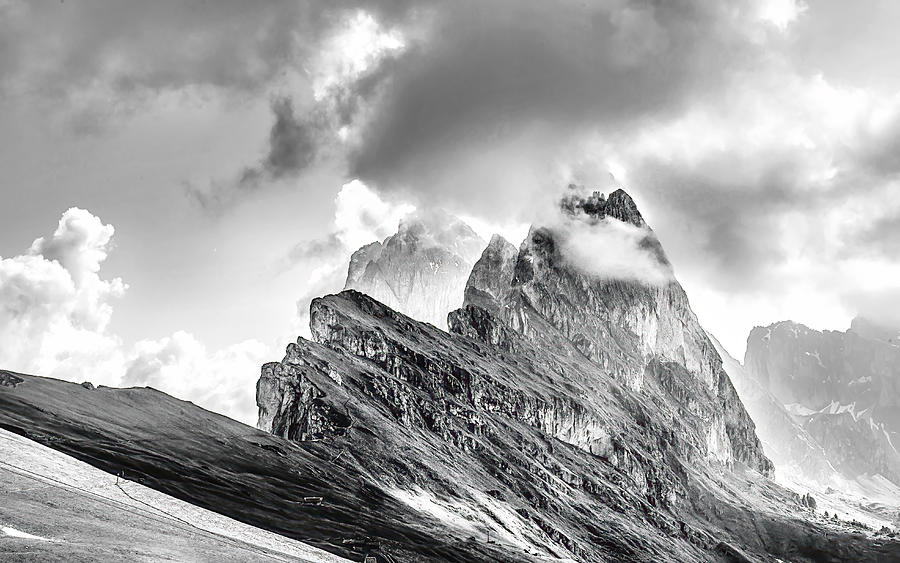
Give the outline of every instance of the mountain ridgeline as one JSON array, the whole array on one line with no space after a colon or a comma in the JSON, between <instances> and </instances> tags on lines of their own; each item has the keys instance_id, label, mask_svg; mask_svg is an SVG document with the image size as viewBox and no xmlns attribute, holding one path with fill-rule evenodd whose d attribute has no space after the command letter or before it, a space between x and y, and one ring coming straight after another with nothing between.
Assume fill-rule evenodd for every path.
<instances>
[{"instance_id":1,"label":"mountain ridgeline","mask_svg":"<svg viewBox=\"0 0 900 563\"><path fill-rule=\"evenodd\" d=\"M352 289L313 300L310 310L311 339L289 344L283 361L264 364L257 388L260 428L300 444L325 443L342 462L359 466L373 494L396 499L422 513L421 530L442 535L468 561L477 546L498 545L488 560L665 561L740 561L791 557L791 561L880 560L885 546L825 529L829 526L795 514L806 509L799 496L769 481L773 468L712 342L693 314L684 290L672 275L663 284L587 273L564 252L569 224L623 226L641 237L634 246L664 269L670 267L659 242L625 191L583 196L570 189L560 206L561 222L532 228L519 248L495 235L472 268L460 293L464 305L447 315L447 333ZM349 273L365 271L372 286L411 275L407 272L372 267L382 258L364 259L356 253ZM398 268L423 263L414 251ZM407 228L405 248L417 247ZM406 303L428 300L427 293Z\"/></svg>"},{"instance_id":2,"label":"mountain ridgeline","mask_svg":"<svg viewBox=\"0 0 900 563\"><path fill-rule=\"evenodd\" d=\"M770 392L804 431L819 444L832 467L847 479L882 477L900 487L900 457L896 445L900 443L900 331L889 329L862 318L856 318L848 331L817 331L800 324L787 321L756 328L749 335L744 363L745 369L756 384Z\"/></svg>"}]
</instances>

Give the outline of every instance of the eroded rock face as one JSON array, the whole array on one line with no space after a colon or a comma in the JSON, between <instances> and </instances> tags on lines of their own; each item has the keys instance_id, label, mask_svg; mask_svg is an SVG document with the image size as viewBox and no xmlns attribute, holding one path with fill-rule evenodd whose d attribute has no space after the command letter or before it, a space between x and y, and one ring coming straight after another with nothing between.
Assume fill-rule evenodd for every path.
<instances>
[{"instance_id":1,"label":"eroded rock face","mask_svg":"<svg viewBox=\"0 0 900 563\"><path fill-rule=\"evenodd\" d=\"M763 454L753 425L722 366L721 358L692 311L685 292L676 279L659 286L635 280L606 279L586 274L564 257L559 248L560 227L533 228L519 250L513 266L508 246L494 240L474 268L469 281L466 304L486 307L496 312L505 324L535 342L562 337L604 371L635 392L673 402L698 420L696 431L705 436L704 454L727 464L737 460L768 474L772 466ZM662 266L669 267L664 252L630 197L621 189L606 197L596 192L584 199L572 194L563 199L562 210L577 220L599 221L608 217L647 230L640 246L651 251Z\"/></svg>"},{"instance_id":2,"label":"eroded rock face","mask_svg":"<svg viewBox=\"0 0 900 563\"><path fill-rule=\"evenodd\" d=\"M299 340L289 346L283 362L264 365L258 388L261 428L303 444L313 441L331 448L334 457L359 466L377 486L379 495L388 495L422 512L422 528L434 534L470 534L476 542L489 535L506 553L495 560L522 561L551 557L588 561L717 561L722 542L749 554L791 555L797 560L815 560L816 554L846 551L841 535L820 533L803 520L791 520L803 499L776 487L757 472L732 472L707 459L708 438L694 415L659 394L633 392L580 353L548 323L535 315L533 321L547 337L537 342L513 329L484 309L470 305L450 315L451 334L413 320L358 292L347 291L313 301L311 327L314 341ZM674 370L671 377L691 377L669 366L655 365L650 370ZM381 514L386 528L391 526L391 514ZM856 549L860 560L878 560ZM659 375L647 377L651 387Z\"/></svg>"},{"instance_id":3,"label":"eroded rock face","mask_svg":"<svg viewBox=\"0 0 900 563\"><path fill-rule=\"evenodd\" d=\"M466 282L470 271L485 245L483 240L464 222L446 213L434 212L406 218L401 222L397 233L388 237L382 242L374 242L359 249L351 257L345 288L361 291L397 310L423 321L445 329L447 312L460 306Z\"/></svg>"},{"instance_id":4,"label":"eroded rock face","mask_svg":"<svg viewBox=\"0 0 900 563\"><path fill-rule=\"evenodd\" d=\"M518 251L514 246L501 236L495 234L469 274L465 288L464 303L478 306L492 312L496 313L502 298L508 290L513 279Z\"/></svg>"},{"instance_id":5,"label":"eroded rock face","mask_svg":"<svg viewBox=\"0 0 900 563\"><path fill-rule=\"evenodd\" d=\"M823 447L829 460L836 469L849 478L879 474L900 485L900 457L894 444L900 443L900 343L893 342L893 331L862 319L856 319L848 332L819 331L788 321L754 329L749 336L744 365L757 382L779 400L796 421Z\"/></svg>"},{"instance_id":6,"label":"eroded rock face","mask_svg":"<svg viewBox=\"0 0 900 563\"><path fill-rule=\"evenodd\" d=\"M284 361L265 365L257 388L261 428L297 441L324 440L384 480L384 489L453 526L486 531L517 547L513 560L527 560L539 555L587 560L716 560L715 547L725 540L754 554L765 550L762 530L779 519L753 516L759 527L743 527L745 504L723 489L722 480L761 479L773 471L711 341L700 327L678 282L661 285L590 277L556 254L553 229L535 228L519 249L495 236L473 268L465 289L466 305L448 315L449 334L408 317L361 293L350 291L314 300L311 307L311 342L301 339L288 347ZM613 219L647 231L642 245L664 261L663 251L626 193L614 192L608 199L597 194L584 201L564 201L565 213L589 213L588 221ZM799 505L800 497L779 489L765 498L780 506ZM789 549L795 540L784 540L777 549Z\"/></svg>"}]
</instances>

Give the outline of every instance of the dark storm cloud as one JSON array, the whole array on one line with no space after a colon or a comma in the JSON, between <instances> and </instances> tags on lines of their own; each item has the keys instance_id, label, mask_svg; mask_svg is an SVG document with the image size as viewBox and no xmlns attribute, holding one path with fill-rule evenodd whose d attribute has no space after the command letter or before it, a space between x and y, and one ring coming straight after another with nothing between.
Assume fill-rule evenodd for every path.
<instances>
[{"instance_id":1,"label":"dark storm cloud","mask_svg":"<svg viewBox=\"0 0 900 563\"><path fill-rule=\"evenodd\" d=\"M363 125L362 142L351 156L350 172L382 187L413 186L420 191L434 185L438 194L446 185L444 178L482 150L540 129L533 154L522 154L522 159L554 158L556 148L588 131L605 131L634 126L642 119L658 118L681 109L720 85L727 74L745 65L758 55L740 31L740 9L720 8L718 3L668 2L607 2L589 5L581 2L510 1L506 2L450 2L437 4L435 22L424 44L411 46L401 59L387 63L380 88L367 87L377 108L371 121ZM496 189L503 189L502 166L513 163L497 162Z\"/></svg>"},{"instance_id":2,"label":"dark storm cloud","mask_svg":"<svg viewBox=\"0 0 900 563\"><path fill-rule=\"evenodd\" d=\"M256 166L246 168L241 174L235 189L252 189L258 187L261 182L277 180L287 175L299 173L312 163L316 155L317 137L323 134L310 120L298 118L295 114L292 99L283 97L274 99L271 104L274 120L269 136L267 156Z\"/></svg>"},{"instance_id":3,"label":"dark storm cloud","mask_svg":"<svg viewBox=\"0 0 900 563\"><path fill-rule=\"evenodd\" d=\"M675 253L686 258L681 263L707 270L706 282L723 289L747 290L780 283L770 277L771 269L786 260L786 249L781 245L787 231L800 227L783 221L785 216L800 209L813 214L847 195L839 190L811 186L803 179L803 170L790 154L742 155L736 150L711 155L701 162L688 165L680 161L670 162L650 157L632 163L634 170L629 177L632 184L641 194L657 223L655 227Z\"/></svg>"}]
</instances>

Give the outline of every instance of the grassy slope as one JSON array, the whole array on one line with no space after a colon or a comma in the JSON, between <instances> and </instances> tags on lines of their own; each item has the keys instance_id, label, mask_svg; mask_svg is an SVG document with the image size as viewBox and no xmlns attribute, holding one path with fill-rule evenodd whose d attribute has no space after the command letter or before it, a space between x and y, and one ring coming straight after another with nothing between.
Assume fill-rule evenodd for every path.
<instances>
[{"instance_id":1,"label":"grassy slope","mask_svg":"<svg viewBox=\"0 0 900 563\"><path fill-rule=\"evenodd\" d=\"M69 456L0 428L0 489L4 492L0 506L0 559L82 561L179 561L266 562L349 563L349 561L293 540L243 524L130 481L122 480Z\"/></svg>"},{"instance_id":2,"label":"grassy slope","mask_svg":"<svg viewBox=\"0 0 900 563\"><path fill-rule=\"evenodd\" d=\"M25 381L15 386L0 385L0 427L61 451L110 473L124 472L127 477L175 497L239 520L359 561L368 553L386 552L403 561L436 559L459 561L488 558L501 561L507 558L493 546L461 545L436 533L432 534L422 522L421 515L385 493L346 455L333 464L331 450L321 443L294 444L149 388L122 389L100 388L90 390L76 384L46 378L14 374ZM303 497L324 496L322 505L305 505Z\"/></svg>"}]
</instances>

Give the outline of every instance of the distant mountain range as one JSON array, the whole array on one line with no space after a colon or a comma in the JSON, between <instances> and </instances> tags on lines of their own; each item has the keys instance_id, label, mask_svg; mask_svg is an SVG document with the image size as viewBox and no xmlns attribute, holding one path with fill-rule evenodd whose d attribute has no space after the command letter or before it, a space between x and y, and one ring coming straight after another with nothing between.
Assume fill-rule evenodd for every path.
<instances>
[{"instance_id":1,"label":"distant mountain range","mask_svg":"<svg viewBox=\"0 0 900 563\"><path fill-rule=\"evenodd\" d=\"M900 488L900 341L897 330L881 326L862 318L855 318L847 332L819 331L788 321L755 328L749 336L744 363L747 374L781 404L798 426L821 447L827 460L839 474L850 479L881 476Z\"/></svg>"}]
</instances>

